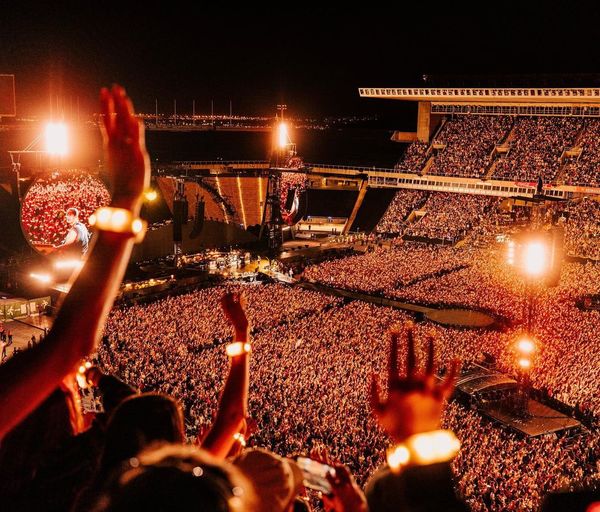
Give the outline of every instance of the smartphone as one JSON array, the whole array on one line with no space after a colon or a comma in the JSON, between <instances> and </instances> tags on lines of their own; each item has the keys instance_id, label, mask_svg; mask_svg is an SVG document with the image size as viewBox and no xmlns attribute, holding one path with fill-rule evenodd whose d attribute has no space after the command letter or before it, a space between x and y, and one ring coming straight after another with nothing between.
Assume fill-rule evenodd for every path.
<instances>
[{"instance_id":1,"label":"smartphone","mask_svg":"<svg viewBox=\"0 0 600 512\"><path fill-rule=\"evenodd\" d=\"M296 462L303 474L303 483L305 487L327 494L332 494L332 489L330 484L327 479L327 475L335 476L335 468L306 457L297 457Z\"/></svg>"}]
</instances>

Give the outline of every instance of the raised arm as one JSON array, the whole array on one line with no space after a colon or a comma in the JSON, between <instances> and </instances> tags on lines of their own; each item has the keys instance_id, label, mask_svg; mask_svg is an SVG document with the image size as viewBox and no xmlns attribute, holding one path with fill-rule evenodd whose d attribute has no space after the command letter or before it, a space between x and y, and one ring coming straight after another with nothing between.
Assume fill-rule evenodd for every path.
<instances>
[{"instance_id":1,"label":"raised arm","mask_svg":"<svg viewBox=\"0 0 600 512\"><path fill-rule=\"evenodd\" d=\"M0 438L21 421L51 393L80 360L95 349L124 273L132 250L133 240L129 234L99 231L96 237L96 242L84 266L75 279L70 292L66 297L52 328L42 343L12 359L0 367ZM114 85L111 90L103 89L100 96L102 117L101 128L103 134L105 158L113 190L111 207L130 210L134 218L139 216L143 190L149 182L150 170L149 161L144 142L143 125L135 118L133 107L123 88Z\"/></svg>"},{"instance_id":2,"label":"raised arm","mask_svg":"<svg viewBox=\"0 0 600 512\"><path fill-rule=\"evenodd\" d=\"M234 330L234 342L228 346L228 353L230 361L230 367L228 376L224 386L215 420L207 436L201 443L202 447L218 457L225 458L236 442L236 434L243 434L248 402L250 348L249 325L245 311L245 298L237 293L228 293L221 300L222 307Z\"/></svg>"}]
</instances>

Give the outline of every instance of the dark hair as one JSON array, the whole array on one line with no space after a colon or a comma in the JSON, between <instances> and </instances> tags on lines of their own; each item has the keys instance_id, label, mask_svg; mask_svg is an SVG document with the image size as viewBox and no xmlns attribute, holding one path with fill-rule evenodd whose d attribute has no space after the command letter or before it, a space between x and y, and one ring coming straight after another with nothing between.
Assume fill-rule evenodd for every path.
<instances>
[{"instance_id":1,"label":"dark hair","mask_svg":"<svg viewBox=\"0 0 600 512\"><path fill-rule=\"evenodd\" d=\"M183 415L179 404L171 397L157 393L145 393L126 398L116 408L107 425L104 450L101 458L99 471L105 475L122 462L134 456L154 442L182 443L184 439L184 432Z\"/></svg>"},{"instance_id":2,"label":"dark hair","mask_svg":"<svg viewBox=\"0 0 600 512\"><path fill-rule=\"evenodd\" d=\"M130 459L122 465L119 471L113 474L92 510L96 512L116 512L138 510L164 512L186 510L193 510L199 512L253 512L255 508L255 496L253 487L237 468L226 462L219 461L207 453L190 446L168 444L155 446Z\"/></svg>"}]
</instances>

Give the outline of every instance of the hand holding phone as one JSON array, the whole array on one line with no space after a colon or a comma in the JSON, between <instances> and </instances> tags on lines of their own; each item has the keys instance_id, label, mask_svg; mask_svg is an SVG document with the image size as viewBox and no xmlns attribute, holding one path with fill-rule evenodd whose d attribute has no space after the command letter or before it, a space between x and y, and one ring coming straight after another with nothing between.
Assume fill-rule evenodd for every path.
<instances>
[{"instance_id":1,"label":"hand holding phone","mask_svg":"<svg viewBox=\"0 0 600 512\"><path fill-rule=\"evenodd\" d=\"M327 477L329 475L335 478L335 469L331 466L317 461L307 457L297 457L296 462L302 471L303 475L303 482L305 487L321 492L324 494L328 495L332 493L332 487Z\"/></svg>"}]
</instances>

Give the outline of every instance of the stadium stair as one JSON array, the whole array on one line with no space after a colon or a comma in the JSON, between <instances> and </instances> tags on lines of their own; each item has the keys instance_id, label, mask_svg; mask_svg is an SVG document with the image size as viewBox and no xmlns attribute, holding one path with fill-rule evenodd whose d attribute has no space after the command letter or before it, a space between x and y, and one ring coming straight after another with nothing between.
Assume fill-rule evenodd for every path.
<instances>
[{"instance_id":1,"label":"stadium stair","mask_svg":"<svg viewBox=\"0 0 600 512\"><path fill-rule=\"evenodd\" d=\"M367 180L363 180L360 186L359 193L350 216L347 221L343 229L343 235L347 234L355 220L358 212L362 204L367 191Z\"/></svg>"},{"instance_id":2,"label":"stadium stair","mask_svg":"<svg viewBox=\"0 0 600 512\"><path fill-rule=\"evenodd\" d=\"M483 180L489 180L495 172L496 166L502 155L505 156L510 152L510 142L514 139L515 135L516 117L500 143L495 146L490 155L490 161L482 179Z\"/></svg>"},{"instance_id":3,"label":"stadium stair","mask_svg":"<svg viewBox=\"0 0 600 512\"><path fill-rule=\"evenodd\" d=\"M435 160L435 156L433 155L431 155L427 161L420 174L422 175L426 175L428 173L432 166Z\"/></svg>"}]
</instances>

